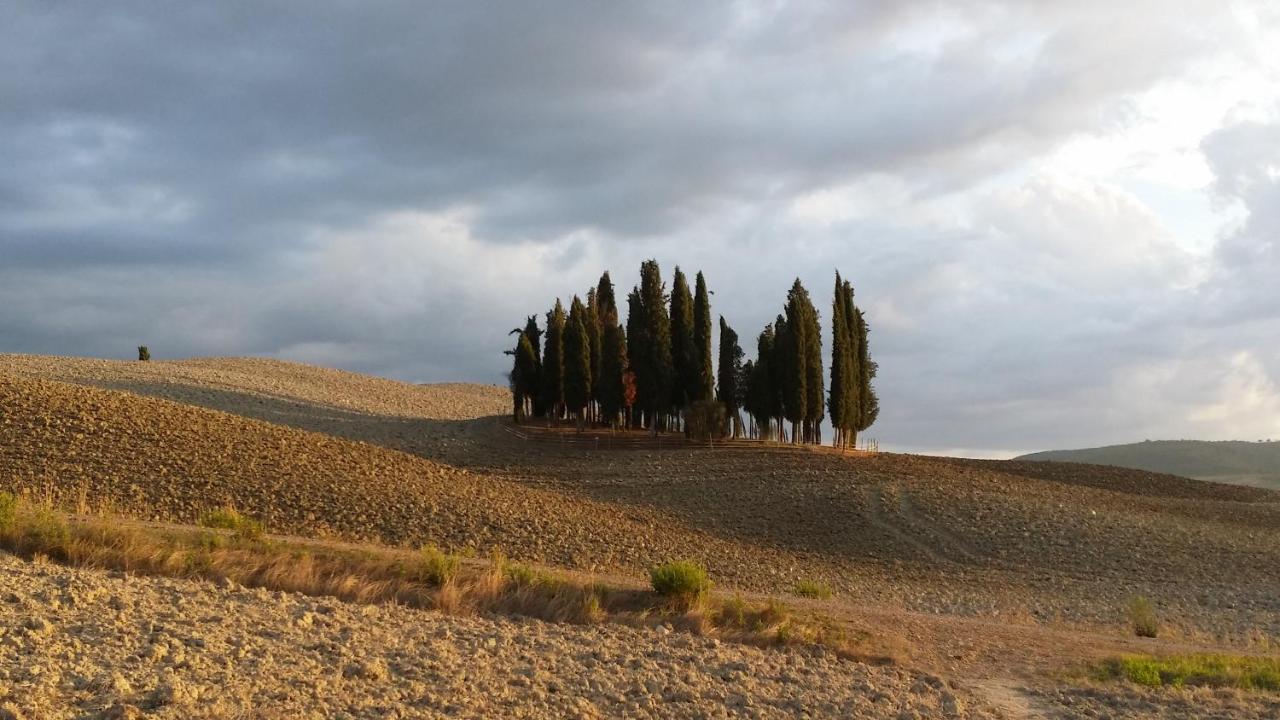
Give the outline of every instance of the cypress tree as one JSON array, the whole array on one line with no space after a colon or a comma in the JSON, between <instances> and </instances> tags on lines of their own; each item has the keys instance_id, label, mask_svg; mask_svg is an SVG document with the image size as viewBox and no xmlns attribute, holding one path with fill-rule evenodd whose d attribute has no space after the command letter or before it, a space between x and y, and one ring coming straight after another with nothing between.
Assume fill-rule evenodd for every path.
<instances>
[{"instance_id":1,"label":"cypress tree","mask_svg":"<svg viewBox=\"0 0 1280 720\"><path fill-rule=\"evenodd\" d=\"M541 338L544 332L538 327L536 315L529 315L523 333L530 343L533 357L532 374L524 378L527 384L532 413L535 416L542 416L545 411L540 390L541 384Z\"/></svg>"},{"instance_id":2,"label":"cypress tree","mask_svg":"<svg viewBox=\"0 0 1280 720\"><path fill-rule=\"evenodd\" d=\"M602 339L601 362L601 375L596 384L602 420L614 425L625 403L624 396L623 374L627 371L627 341L622 327L616 323L605 326Z\"/></svg>"},{"instance_id":3,"label":"cypress tree","mask_svg":"<svg viewBox=\"0 0 1280 720\"><path fill-rule=\"evenodd\" d=\"M521 331L514 354L512 376L511 380L513 391L517 396L515 402L517 422L521 421L539 391L537 362L533 346L527 334Z\"/></svg>"},{"instance_id":4,"label":"cypress tree","mask_svg":"<svg viewBox=\"0 0 1280 720\"><path fill-rule=\"evenodd\" d=\"M597 321L600 326L600 339L599 362L593 373L596 400L600 407L602 416L612 425L616 422L618 414L624 405L622 376L628 366L627 357L626 337L620 324L614 286L609 273L605 271L598 282L595 292L595 300L597 307Z\"/></svg>"},{"instance_id":5,"label":"cypress tree","mask_svg":"<svg viewBox=\"0 0 1280 720\"><path fill-rule=\"evenodd\" d=\"M859 339L855 311L853 287L848 280L844 280L841 286L842 312L845 322L845 361L842 380L843 387L841 412L842 416L842 433L845 437L844 445L856 447L856 439L862 408L861 373L862 361L859 355Z\"/></svg>"},{"instance_id":6,"label":"cypress tree","mask_svg":"<svg viewBox=\"0 0 1280 720\"><path fill-rule=\"evenodd\" d=\"M772 416L776 421L776 435L779 442L785 442L785 396L786 352L785 347L788 330L785 317L779 313L773 325L773 341L770 347L771 351L768 362L770 398L767 399Z\"/></svg>"},{"instance_id":7,"label":"cypress tree","mask_svg":"<svg viewBox=\"0 0 1280 720\"><path fill-rule=\"evenodd\" d=\"M716 399L725 406L726 417L731 424L732 437L741 437L741 419L739 415L740 401L739 379L743 372L742 361L744 354L740 346L736 332L728 325L723 316L719 318L720 338L718 365L718 383Z\"/></svg>"},{"instance_id":8,"label":"cypress tree","mask_svg":"<svg viewBox=\"0 0 1280 720\"><path fill-rule=\"evenodd\" d=\"M820 318L817 310L806 291L803 296L803 316L805 349L804 353L806 381L805 440L812 443L821 443L821 423L824 417L825 401Z\"/></svg>"},{"instance_id":9,"label":"cypress tree","mask_svg":"<svg viewBox=\"0 0 1280 720\"><path fill-rule=\"evenodd\" d=\"M584 323L588 336L588 344L590 357L591 385L588 392L588 400L589 414L594 415L592 404L596 402L598 393L596 386L601 376L601 353L603 329L598 309L597 292L595 287L588 289L585 307Z\"/></svg>"},{"instance_id":10,"label":"cypress tree","mask_svg":"<svg viewBox=\"0 0 1280 720\"><path fill-rule=\"evenodd\" d=\"M784 418L791 423L793 444L803 439L800 424L808 421L808 401L807 382L809 378L807 356L810 344L807 335L809 328L804 305L807 298L807 293L797 278L788 294L784 318L778 330L778 345L781 362Z\"/></svg>"},{"instance_id":11,"label":"cypress tree","mask_svg":"<svg viewBox=\"0 0 1280 720\"><path fill-rule=\"evenodd\" d=\"M646 407L641 397L637 378L641 372L650 372L644 369L648 352L648 339L644 324L644 305L638 285L628 294L628 313L626 327L628 367L635 376L636 404L643 411Z\"/></svg>"},{"instance_id":12,"label":"cypress tree","mask_svg":"<svg viewBox=\"0 0 1280 720\"><path fill-rule=\"evenodd\" d=\"M591 361L589 333L586 322L587 310L576 295L572 302L564 337L564 401L567 409L578 422L579 429L581 429L585 418L585 409L590 398L591 378Z\"/></svg>"},{"instance_id":13,"label":"cypress tree","mask_svg":"<svg viewBox=\"0 0 1280 720\"><path fill-rule=\"evenodd\" d=\"M879 409L878 398L872 384L878 368L877 364L870 359L868 341L869 330L862 311L855 307L853 313L855 320L855 334L858 345L859 394L860 404L856 429L860 432L869 428L877 420Z\"/></svg>"},{"instance_id":14,"label":"cypress tree","mask_svg":"<svg viewBox=\"0 0 1280 720\"><path fill-rule=\"evenodd\" d=\"M667 297L656 259L641 263L641 285L633 294L638 302L629 309L631 313L638 314L637 330L642 334L638 350L636 346L636 335L631 327L632 317L628 318L629 351L633 370L636 374L637 402L645 412L652 432L657 433L659 414L669 410L673 388L672 342L671 321L667 309Z\"/></svg>"},{"instance_id":15,"label":"cypress tree","mask_svg":"<svg viewBox=\"0 0 1280 720\"><path fill-rule=\"evenodd\" d=\"M843 287L840 275L837 270L833 295L832 336L832 351L830 371L830 385L828 393L828 410L834 431L833 444L840 442L846 427L844 411L846 374L848 369L846 346L848 338L848 324L844 311Z\"/></svg>"},{"instance_id":16,"label":"cypress tree","mask_svg":"<svg viewBox=\"0 0 1280 720\"><path fill-rule=\"evenodd\" d=\"M557 299L554 308L547 313L547 325L541 376L542 395L543 407L551 418L559 418L563 415L564 395L564 338L566 318L561 301Z\"/></svg>"},{"instance_id":17,"label":"cypress tree","mask_svg":"<svg viewBox=\"0 0 1280 720\"><path fill-rule=\"evenodd\" d=\"M712 324L709 294L703 273L699 271L696 276L693 310L693 378L694 384L692 400L712 400L715 388L715 376L712 363Z\"/></svg>"},{"instance_id":18,"label":"cypress tree","mask_svg":"<svg viewBox=\"0 0 1280 720\"><path fill-rule=\"evenodd\" d=\"M670 400L676 408L683 408L696 398L696 370L695 366L693 300L686 277L677 265L674 275L670 300L670 319L671 353L674 376L674 385Z\"/></svg>"},{"instance_id":19,"label":"cypress tree","mask_svg":"<svg viewBox=\"0 0 1280 720\"><path fill-rule=\"evenodd\" d=\"M739 407L746 411L752 430L748 433L748 437L755 437L756 419L753 390L753 384L755 380L755 361L747 360L741 367L738 379L737 390L737 402Z\"/></svg>"},{"instance_id":20,"label":"cypress tree","mask_svg":"<svg viewBox=\"0 0 1280 720\"><path fill-rule=\"evenodd\" d=\"M750 401L749 412L755 420L761 436L766 440L772 437L774 420L780 417L781 409L781 394L779 380L777 339L775 325L768 325L757 338L757 358L754 365L748 393ZM781 424L777 428L781 433Z\"/></svg>"}]
</instances>

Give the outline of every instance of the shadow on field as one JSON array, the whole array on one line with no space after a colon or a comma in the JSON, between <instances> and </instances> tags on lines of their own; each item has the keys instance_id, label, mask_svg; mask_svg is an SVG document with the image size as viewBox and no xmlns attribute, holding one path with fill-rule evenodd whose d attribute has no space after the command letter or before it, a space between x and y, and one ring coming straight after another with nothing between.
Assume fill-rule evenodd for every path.
<instances>
[{"instance_id":1,"label":"shadow on field","mask_svg":"<svg viewBox=\"0 0 1280 720\"><path fill-rule=\"evenodd\" d=\"M122 382L95 383L96 387L128 392L227 413L306 431L321 433L349 440L365 442L416 455L438 462L461 467L473 465L474 452L468 452L469 438L475 435L479 426L493 424L490 418L470 420L443 420L375 414L281 396L170 383Z\"/></svg>"},{"instance_id":2,"label":"shadow on field","mask_svg":"<svg viewBox=\"0 0 1280 720\"><path fill-rule=\"evenodd\" d=\"M280 396L180 384L124 381L97 384L103 388L148 396L401 451L455 467L522 476L523 482L629 509L641 518L652 512L724 538L820 557L932 560L872 519L864 484L848 478L832 482L833 459L789 448L707 451L701 448L656 452L626 450L602 452L519 440L505 433L495 418L455 421L380 415ZM759 470L781 454L788 456L786 481L762 476Z\"/></svg>"}]
</instances>

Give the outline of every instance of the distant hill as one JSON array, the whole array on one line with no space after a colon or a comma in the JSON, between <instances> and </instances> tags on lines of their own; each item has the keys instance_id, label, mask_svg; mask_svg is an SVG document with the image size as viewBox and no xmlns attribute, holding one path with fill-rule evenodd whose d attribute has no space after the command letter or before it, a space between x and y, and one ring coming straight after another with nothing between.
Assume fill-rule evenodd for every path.
<instances>
[{"instance_id":1,"label":"distant hill","mask_svg":"<svg viewBox=\"0 0 1280 720\"><path fill-rule=\"evenodd\" d=\"M1177 440L1173 441L1154 441L1094 448L1038 452L1015 458L1027 461L1055 461L1109 465L1164 473L1199 479L1276 488L1280 489L1280 442L1214 441Z\"/></svg>"}]
</instances>

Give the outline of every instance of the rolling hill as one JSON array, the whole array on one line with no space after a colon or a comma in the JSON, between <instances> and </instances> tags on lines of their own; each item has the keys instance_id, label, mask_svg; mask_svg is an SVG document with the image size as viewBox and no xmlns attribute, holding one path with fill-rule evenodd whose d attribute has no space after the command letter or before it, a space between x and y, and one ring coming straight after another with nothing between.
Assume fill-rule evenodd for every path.
<instances>
[{"instance_id":1,"label":"rolling hill","mask_svg":"<svg viewBox=\"0 0 1280 720\"><path fill-rule=\"evenodd\" d=\"M412 547L431 542L457 552L486 556L492 551L603 582L644 583L652 565L682 558L704 565L721 593L807 604L860 634L888 637L915 666L951 677L997 681L993 698L1031 698L1047 707L1084 702L1080 697L1051 695L1043 676L1027 676L1028 668L1055 672L1084 656L1134 649L1124 624L1127 604L1138 594L1156 603L1170 642L1196 648L1273 648L1280 635L1280 493L1257 487L1208 483L1147 470L1061 462L989 461L892 454L849 456L831 450L746 442L714 447L677 443L665 448L564 443L510 430L506 389L481 384L416 385L274 360L228 358L148 363L0 354L0 487L70 508L102 509L137 520L190 525L202 512L227 503L265 522L269 532L312 539ZM795 597L800 582L818 583L835 596L821 601ZM931 687L895 670L890 675L925 694ZM1012 675L1041 690L1007 690ZM583 631L567 642L589 644L602 635ZM211 614L221 613L221 595L207 597ZM1220 717L1266 716L1251 708ZM640 635L625 642L652 648L654 642ZM1033 717L1015 709L994 717Z\"/></svg>"},{"instance_id":2,"label":"rolling hill","mask_svg":"<svg viewBox=\"0 0 1280 720\"><path fill-rule=\"evenodd\" d=\"M1174 441L1155 441L1082 449L1038 452L1015 458L1020 461L1050 461L1107 465L1145 470L1198 479L1275 488L1280 488L1280 441L1255 442L1178 440Z\"/></svg>"}]
</instances>

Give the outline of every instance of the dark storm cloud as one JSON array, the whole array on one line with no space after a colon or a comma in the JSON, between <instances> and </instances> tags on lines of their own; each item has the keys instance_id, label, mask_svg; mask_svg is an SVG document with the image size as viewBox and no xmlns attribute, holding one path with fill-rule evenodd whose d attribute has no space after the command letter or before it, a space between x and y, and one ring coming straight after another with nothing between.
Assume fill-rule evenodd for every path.
<instances>
[{"instance_id":1,"label":"dark storm cloud","mask_svg":"<svg viewBox=\"0 0 1280 720\"><path fill-rule=\"evenodd\" d=\"M1194 265L1126 198L1034 177L993 193L983 183L1026 173L1026 162L1075 135L1122 127L1133 119L1131 95L1173 77L1234 38L1237 18L1214 2L1133 2L1122 15L1104 2L744 3L221 3L9 3L0 14L0 350L121 356L144 340L160 355L270 353L417 380L468 379L501 383L505 329L611 267L624 293L643 257L707 269L745 344L772 317L791 277L799 274L822 299L835 266L854 273L883 357L884 436L918 447L1031 448L1055 441L1054 427L1093 413L1128 367L1180 358L1203 337L1185 338L1168 323L1186 298ZM889 178L889 195L868 194L872 212L823 224L796 218L795 205L812 191ZM1261 234L1249 229L1223 243L1214 264L1233 278ZM1230 184L1233 170L1218 164L1221 192L1241 198L1261 225L1268 206ZM1146 412L1118 412L1097 433L1149 420ZM972 218L959 223L945 203L958 196ZM1275 294L1248 300L1269 313Z\"/></svg>"}]
</instances>

